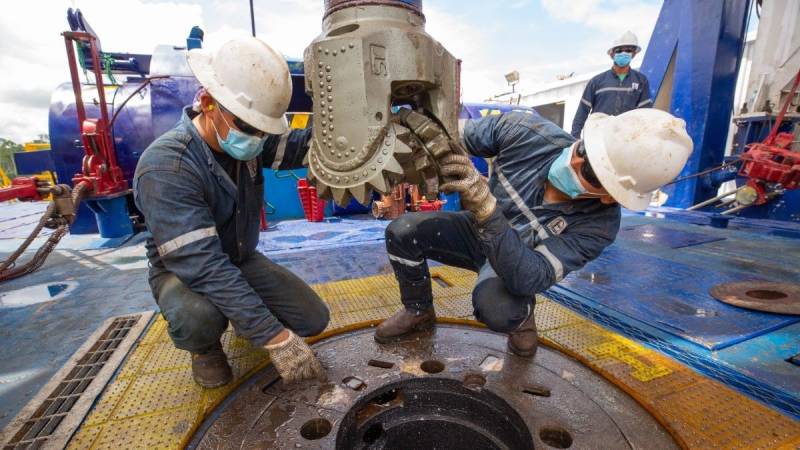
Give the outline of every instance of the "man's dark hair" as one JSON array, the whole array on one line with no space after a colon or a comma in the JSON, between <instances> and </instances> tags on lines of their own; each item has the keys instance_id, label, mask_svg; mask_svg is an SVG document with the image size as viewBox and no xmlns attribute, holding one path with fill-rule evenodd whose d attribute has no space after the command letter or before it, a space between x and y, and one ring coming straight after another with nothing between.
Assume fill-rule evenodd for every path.
<instances>
[{"instance_id":1,"label":"man's dark hair","mask_svg":"<svg viewBox=\"0 0 800 450\"><path fill-rule=\"evenodd\" d=\"M580 169L580 173L582 177L594 187L599 189L603 189L602 185L598 179L592 167L586 154L586 151L583 140L580 140L578 146L577 153L579 157L583 158L583 163Z\"/></svg>"}]
</instances>

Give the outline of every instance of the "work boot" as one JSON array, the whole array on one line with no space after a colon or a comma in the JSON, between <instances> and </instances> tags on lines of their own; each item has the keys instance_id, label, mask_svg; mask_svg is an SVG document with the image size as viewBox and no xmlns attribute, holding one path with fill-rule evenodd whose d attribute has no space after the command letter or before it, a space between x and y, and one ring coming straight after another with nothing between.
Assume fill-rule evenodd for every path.
<instances>
[{"instance_id":1,"label":"work boot","mask_svg":"<svg viewBox=\"0 0 800 450\"><path fill-rule=\"evenodd\" d=\"M222 344L218 344L208 352L202 354L192 353L192 374L195 381L204 388L210 389L222 386L230 382L233 377L232 371L227 361L227 357L222 348Z\"/></svg>"},{"instance_id":2,"label":"work boot","mask_svg":"<svg viewBox=\"0 0 800 450\"><path fill-rule=\"evenodd\" d=\"M376 329L374 336L375 341L382 344L388 343L397 340L414 332L427 331L434 327L436 316L433 308L423 311L411 310L405 308L382 322Z\"/></svg>"},{"instance_id":3,"label":"work boot","mask_svg":"<svg viewBox=\"0 0 800 450\"><path fill-rule=\"evenodd\" d=\"M538 339L533 308L532 307L528 317L515 331L510 332L507 342L508 349L517 356L526 357L533 357L537 351L538 345Z\"/></svg>"}]
</instances>

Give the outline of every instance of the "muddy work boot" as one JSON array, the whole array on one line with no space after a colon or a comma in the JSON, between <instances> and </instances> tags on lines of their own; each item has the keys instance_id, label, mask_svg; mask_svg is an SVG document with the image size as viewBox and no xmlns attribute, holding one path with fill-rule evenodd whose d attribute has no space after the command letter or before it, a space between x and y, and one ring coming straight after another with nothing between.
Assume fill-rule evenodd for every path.
<instances>
[{"instance_id":1,"label":"muddy work boot","mask_svg":"<svg viewBox=\"0 0 800 450\"><path fill-rule=\"evenodd\" d=\"M197 384L205 388L210 389L222 386L230 382L233 377L232 371L227 361L227 357L222 348L220 343L209 351L203 354L192 353L192 375Z\"/></svg>"},{"instance_id":2,"label":"muddy work boot","mask_svg":"<svg viewBox=\"0 0 800 450\"><path fill-rule=\"evenodd\" d=\"M532 308L528 318L514 331L510 332L507 342L508 349L517 356L526 357L533 357L537 351L538 345L538 339L535 321L535 315Z\"/></svg>"},{"instance_id":3,"label":"muddy work boot","mask_svg":"<svg viewBox=\"0 0 800 450\"><path fill-rule=\"evenodd\" d=\"M416 332L431 330L434 326L436 317L433 307L425 311L421 311L406 309L400 311L382 322L376 329L374 336L375 341L382 344L389 343Z\"/></svg>"}]
</instances>

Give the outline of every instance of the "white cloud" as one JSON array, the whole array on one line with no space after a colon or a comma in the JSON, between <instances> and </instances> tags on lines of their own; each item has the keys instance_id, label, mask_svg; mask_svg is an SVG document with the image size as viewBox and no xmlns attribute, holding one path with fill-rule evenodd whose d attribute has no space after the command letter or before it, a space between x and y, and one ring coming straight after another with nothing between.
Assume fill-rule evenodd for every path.
<instances>
[{"instance_id":1,"label":"white cloud","mask_svg":"<svg viewBox=\"0 0 800 450\"><path fill-rule=\"evenodd\" d=\"M0 87L0 136L23 142L46 132L50 92L69 79L63 40L58 33L67 29L66 12L67 7L80 7L99 36L106 51L149 53L159 44L183 45L191 27L199 24L206 32L206 47L213 48L236 35L250 34L250 19L246 0L50 0L14 2L13 12L0 15L0 65L3 69ZM658 5L632 0L539 0L550 17L530 17L533 26L551 19L564 24L564 31L591 29L596 34L582 42L573 38L554 45L564 56L559 59L544 59L538 46L518 45L512 48L520 52L510 55L509 42L495 38L503 33L502 16L475 17L475 7L490 14L526 14L533 0L511 0L505 8L476 4L469 10L446 10L432 1L426 3L427 31L455 56L462 59L462 98L466 101L480 101L508 89L502 74L515 69L521 71L522 88L554 80L556 74L573 72L582 73L609 65L605 51L612 40L628 28L637 33L643 45L648 41L659 10ZM320 33L323 8L323 0L255 0L257 35L288 57L302 57L303 49ZM538 36L535 28L526 32L535 41ZM518 30L515 39L528 39Z\"/></svg>"},{"instance_id":2,"label":"white cloud","mask_svg":"<svg viewBox=\"0 0 800 450\"><path fill-rule=\"evenodd\" d=\"M141 0L129 0L122 4L115 2L113 6L106 0L48 0L32 2L15 2L12 13L0 14L0 64L3 81L0 85L0 136L19 142L30 140L47 131L47 120L50 94L60 83L70 80L64 42L59 33L68 29L66 14L67 8L77 6L83 11L88 21L101 38L103 50L150 54L157 44L169 43L182 46L192 25L202 24L202 9L197 5L175 2L152 3Z\"/></svg>"},{"instance_id":3,"label":"white cloud","mask_svg":"<svg viewBox=\"0 0 800 450\"><path fill-rule=\"evenodd\" d=\"M623 34L627 30L631 30L636 34L642 47L649 41L651 35L661 8L659 4L649 3L633 0L571 0L566 2L562 0L541 0L543 8L553 17L558 20L578 24L600 32L598 39L604 39L603 43L607 49L616 37Z\"/></svg>"},{"instance_id":4,"label":"white cloud","mask_svg":"<svg viewBox=\"0 0 800 450\"><path fill-rule=\"evenodd\" d=\"M489 39L485 32L459 16L445 12L435 7L425 6L426 23L426 30L432 37L440 42L455 57L462 60L462 70L461 83L462 97L464 101L482 101L506 88L503 77L504 69L492 60L492 51L488 46Z\"/></svg>"}]
</instances>

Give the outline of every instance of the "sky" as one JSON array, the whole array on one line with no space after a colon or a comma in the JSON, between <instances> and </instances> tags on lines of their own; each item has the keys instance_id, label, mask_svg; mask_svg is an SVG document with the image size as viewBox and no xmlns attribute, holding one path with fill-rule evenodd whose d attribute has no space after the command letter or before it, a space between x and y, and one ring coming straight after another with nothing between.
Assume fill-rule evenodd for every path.
<instances>
[{"instance_id":1,"label":"sky","mask_svg":"<svg viewBox=\"0 0 800 450\"><path fill-rule=\"evenodd\" d=\"M427 21L426 30L455 56L462 59L463 101L481 101L508 90L504 75L514 70L520 71L519 89L530 90L552 81L561 74L594 72L610 66L606 51L616 37L629 30L637 34L641 46L645 49L661 7L661 0L423 0ZM157 44L183 45L192 26L199 25L207 32L204 46L214 48L232 37L250 34L249 0L30 0L14 3L0 17L0 137L23 143L47 132L47 117L51 94L58 85L69 80L64 42L59 34L68 28L66 13L68 7L79 7L100 38L104 51L150 53ZM324 0L255 0L257 36L288 57L302 57L304 48L320 33Z\"/></svg>"}]
</instances>

